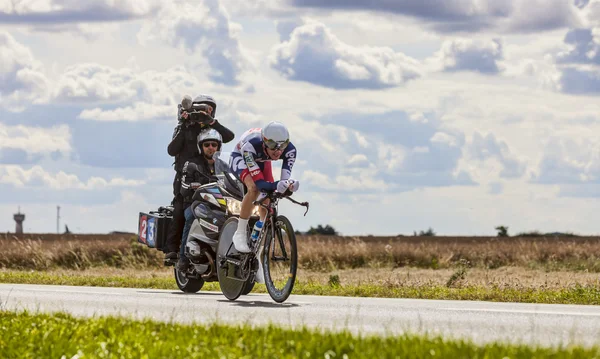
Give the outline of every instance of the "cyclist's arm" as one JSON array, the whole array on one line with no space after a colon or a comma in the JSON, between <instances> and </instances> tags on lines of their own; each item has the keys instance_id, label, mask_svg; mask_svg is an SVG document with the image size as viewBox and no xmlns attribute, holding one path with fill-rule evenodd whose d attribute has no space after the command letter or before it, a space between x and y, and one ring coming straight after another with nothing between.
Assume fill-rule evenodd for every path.
<instances>
[{"instance_id":1,"label":"cyclist's arm","mask_svg":"<svg viewBox=\"0 0 600 359\"><path fill-rule=\"evenodd\" d=\"M282 158L283 164L282 162L281 174L280 178L282 181L290 178L291 176L292 169L294 165L297 155L297 151L294 145L290 142L282 154Z\"/></svg>"}]
</instances>

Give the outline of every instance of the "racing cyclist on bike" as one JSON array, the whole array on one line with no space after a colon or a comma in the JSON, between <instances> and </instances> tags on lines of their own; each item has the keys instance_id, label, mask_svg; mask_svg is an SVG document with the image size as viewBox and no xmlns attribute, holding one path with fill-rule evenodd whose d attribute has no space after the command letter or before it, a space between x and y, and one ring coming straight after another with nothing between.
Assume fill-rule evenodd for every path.
<instances>
[{"instance_id":1,"label":"racing cyclist on bike","mask_svg":"<svg viewBox=\"0 0 600 359\"><path fill-rule=\"evenodd\" d=\"M247 229L248 221L254 207L253 203L258 197L261 191L276 191L283 194L289 189L292 193L299 189L299 181L290 178L293 166L295 162L297 153L296 148L289 140L289 132L284 124L277 122L272 122L263 128L254 128L246 131L232 152L229 165L232 173L243 182L247 189L243 199L237 229L233 236L233 243L236 250L242 253L247 253L251 251L248 245L248 233ZM280 181L274 181L272 170L271 161L275 161L283 160ZM259 269L257 273L257 282L264 283L263 272L259 262ZM264 222L267 213L266 209L260 207L260 220Z\"/></svg>"}]
</instances>

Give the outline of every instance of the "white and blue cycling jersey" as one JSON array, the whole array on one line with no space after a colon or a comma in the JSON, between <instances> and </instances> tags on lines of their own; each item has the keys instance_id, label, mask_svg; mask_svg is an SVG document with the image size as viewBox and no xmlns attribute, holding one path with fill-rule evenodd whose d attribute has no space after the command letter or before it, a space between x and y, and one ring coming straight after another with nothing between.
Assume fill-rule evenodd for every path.
<instances>
[{"instance_id":1,"label":"white and blue cycling jersey","mask_svg":"<svg viewBox=\"0 0 600 359\"><path fill-rule=\"evenodd\" d=\"M276 186L272 173L271 161L274 161L267 155L261 134L261 128L252 128L243 133L240 140L232 152L229 165L231 171L243 182L249 174L260 190L274 190ZM296 158L297 151L294 145L290 142L284 150L280 157L283 162L281 170L280 180L286 180L290 178L291 174Z\"/></svg>"}]
</instances>

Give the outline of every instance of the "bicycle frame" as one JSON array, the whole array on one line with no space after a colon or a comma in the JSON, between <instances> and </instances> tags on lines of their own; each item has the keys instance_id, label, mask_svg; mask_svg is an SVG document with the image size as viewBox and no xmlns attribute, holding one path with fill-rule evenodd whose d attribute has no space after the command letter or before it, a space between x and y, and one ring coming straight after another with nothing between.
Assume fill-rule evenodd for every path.
<instances>
[{"instance_id":1,"label":"bicycle frame","mask_svg":"<svg viewBox=\"0 0 600 359\"><path fill-rule=\"evenodd\" d=\"M283 194L276 192L272 192L259 201L254 201L253 204L261 207L267 209L267 215L262 228L270 228L272 237L274 239L276 238L281 247L283 256L282 260L286 260L287 256L282 236L276 236L275 229L276 220L278 216L278 203L281 198L285 198L294 203L303 206L307 208L304 214L305 217L309 209L309 202L299 202L293 199L287 194L292 192L287 191ZM261 230L257 244L253 250L256 255L258 248L265 243L264 240L267 233L263 230ZM270 203L266 206L263 202L267 200L268 198ZM275 251L275 246L273 246L273 259L276 260L274 253ZM268 222L270 226L267 225Z\"/></svg>"}]
</instances>

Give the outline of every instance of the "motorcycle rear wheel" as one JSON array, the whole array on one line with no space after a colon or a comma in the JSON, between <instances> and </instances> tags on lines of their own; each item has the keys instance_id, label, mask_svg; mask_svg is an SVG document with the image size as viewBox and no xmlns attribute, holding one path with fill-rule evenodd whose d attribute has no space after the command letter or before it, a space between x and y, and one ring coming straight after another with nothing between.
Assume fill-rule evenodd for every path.
<instances>
[{"instance_id":1,"label":"motorcycle rear wheel","mask_svg":"<svg viewBox=\"0 0 600 359\"><path fill-rule=\"evenodd\" d=\"M177 285L180 290L186 293L195 293L199 291L203 286L205 282L203 279L190 278L186 276L186 274L180 271L176 268L174 268L174 274Z\"/></svg>"}]
</instances>

